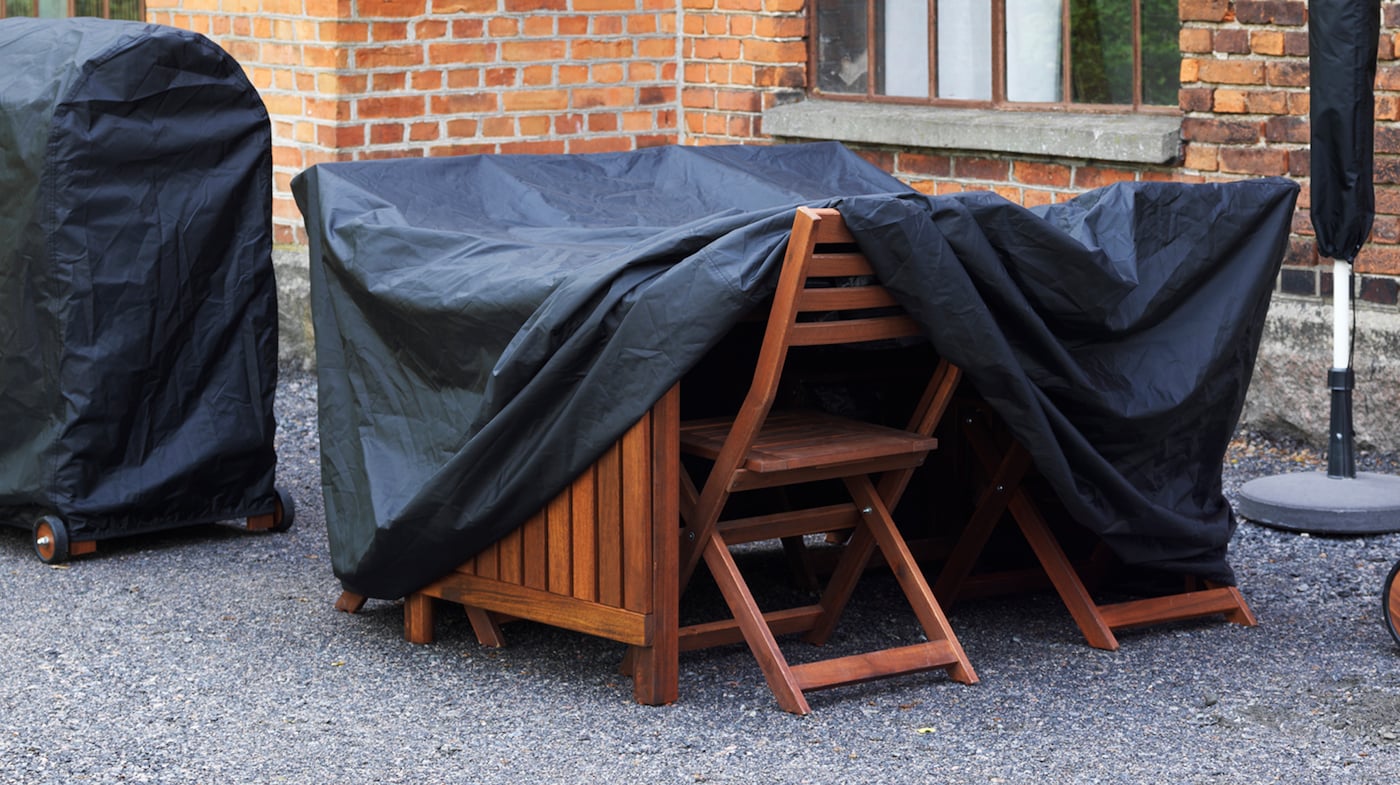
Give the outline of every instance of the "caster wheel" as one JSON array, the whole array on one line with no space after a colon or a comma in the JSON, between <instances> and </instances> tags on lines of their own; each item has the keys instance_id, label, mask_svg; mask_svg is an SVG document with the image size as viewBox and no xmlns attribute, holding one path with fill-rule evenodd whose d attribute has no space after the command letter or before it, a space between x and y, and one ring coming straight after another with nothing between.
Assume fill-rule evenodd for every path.
<instances>
[{"instance_id":1,"label":"caster wheel","mask_svg":"<svg viewBox=\"0 0 1400 785\"><path fill-rule=\"evenodd\" d=\"M291 494L281 487L275 487L277 500L274 512L274 521L270 531L279 532L285 532L291 528L295 520L295 503Z\"/></svg>"},{"instance_id":2,"label":"caster wheel","mask_svg":"<svg viewBox=\"0 0 1400 785\"><path fill-rule=\"evenodd\" d=\"M66 561L71 553L67 527L62 519L53 515L46 515L39 518L33 526L33 537L34 547L39 559L47 564L60 564Z\"/></svg>"},{"instance_id":3,"label":"caster wheel","mask_svg":"<svg viewBox=\"0 0 1400 785\"><path fill-rule=\"evenodd\" d=\"M1385 582L1382 597L1382 611L1388 630L1398 645L1400 642L1400 562L1397 562L1390 572Z\"/></svg>"}]
</instances>

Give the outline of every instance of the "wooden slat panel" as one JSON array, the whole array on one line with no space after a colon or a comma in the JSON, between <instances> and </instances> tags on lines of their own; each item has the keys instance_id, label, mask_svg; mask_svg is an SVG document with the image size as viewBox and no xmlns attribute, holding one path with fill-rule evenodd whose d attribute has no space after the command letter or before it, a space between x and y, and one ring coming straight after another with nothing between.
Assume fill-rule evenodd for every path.
<instances>
[{"instance_id":1,"label":"wooden slat panel","mask_svg":"<svg viewBox=\"0 0 1400 785\"><path fill-rule=\"evenodd\" d=\"M499 559L498 544L493 544L479 552L474 559L475 567L474 574L484 577L494 579L499 576Z\"/></svg>"},{"instance_id":2,"label":"wooden slat panel","mask_svg":"<svg viewBox=\"0 0 1400 785\"><path fill-rule=\"evenodd\" d=\"M598 544L598 601L605 605L622 608L623 593L622 574L622 558L623 548L622 527L621 448L615 443L596 463L598 476L596 501Z\"/></svg>"},{"instance_id":3,"label":"wooden slat panel","mask_svg":"<svg viewBox=\"0 0 1400 785\"><path fill-rule=\"evenodd\" d=\"M790 343L795 346L807 346L870 341L901 337L913 337L923 335L917 322L906 316L895 317L856 319L828 322L804 322L794 326Z\"/></svg>"},{"instance_id":4,"label":"wooden slat panel","mask_svg":"<svg viewBox=\"0 0 1400 785\"><path fill-rule=\"evenodd\" d=\"M518 585L523 584L523 545L521 529L517 528L501 539L497 545L499 553L499 570L498 577L502 581Z\"/></svg>"},{"instance_id":5,"label":"wooden slat panel","mask_svg":"<svg viewBox=\"0 0 1400 785\"><path fill-rule=\"evenodd\" d=\"M645 615L577 600L530 588L511 585L457 573L449 576L421 590L422 594L563 628L600 636L632 645L648 645L651 637L648 620Z\"/></svg>"},{"instance_id":6,"label":"wooden slat panel","mask_svg":"<svg viewBox=\"0 0 1400 785\"><path fill-rule=\"evenodd\" d=\"M650 419L646 417L624 435L621 441L622 464L621 469L623 536L623 608L648 614L652 609L652 548Z\"/></svg>"},{"instance_id":7,"label":"wooden slat panel","mask_svg":"<svg viewBox=\"0 0 1400 785\"><path fill-rule=\"evenodd\" d=\"M545 512L543 509L522 526L522 542L523 584L528 587L545 591L548 585L547 562L547 522Z\"/></svg>"},{"instance_id":8,"label":"wooden slat panel","mask_svg":"<svg viewBox=\"0 0 1400 785\"><path fill-rule=\"evenodd\" d=\"M571 595L582 600L592 601L597 599L597 540L596 495L597 470L596 464L575 481L571 489L572 543L573 580Z\"/></svg>"},{"instance_id":9,"label":"wooden slat panel","mask_svg":"<svg viewBox=\"0 0 1400 785\"><path fill-rule=\"evenodd\" d=\"M678 697L678 636L680 587L678 581L680 516L679 507L680 470L678 436L679 414L679 389L673 386L653 407L648 416L650 427L650 465L652 551L649 568L652 594L650 647L629 649L634 669L634 697L640 703L654 705L674 702Z\"/></svg>"},{"instance_id":10,"label":"wooden slat panel","mask_svg":"<svg viewBox=\"0 0 1400 785\"><path fill-rule=\"evenodd\" d=\"M885 288L877 286L849 286L847 287L817 288L804 289L799 298L798 311L817 312L825 312L898 306L897 303Z\"/></svg>"},{"instance_id":11,"label":"wooden slat panel","mask_svg":"<svg viewBox=\"0 0 1400 785\"><path fill-rule=\"evenodd\" d=\"M548 590L554 593L568 595L572 593L572 539L571 535L572 515L572 505L570 489L566 489L548 503L546 508L547 534Z\"/></svg>"}]
</instances>

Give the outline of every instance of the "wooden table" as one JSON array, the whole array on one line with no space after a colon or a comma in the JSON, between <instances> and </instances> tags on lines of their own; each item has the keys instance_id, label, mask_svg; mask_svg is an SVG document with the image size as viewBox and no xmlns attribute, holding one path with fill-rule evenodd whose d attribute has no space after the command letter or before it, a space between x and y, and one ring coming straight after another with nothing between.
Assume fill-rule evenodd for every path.
<instances>
[{"instance_id":1,"label":"wooden table","mask_svg":"<svg viewBox=\"0 0 1400 785\"><path fill-rule=\"evenodd\" d=\"M432 642L434 599L463 604L480 642L493 647L503 645L499 622L508 619L525 619L618 641L630 645L627 661L638 703L656 705L674 702L678 695L678 650L679 452L678 448L679 392L673 387L650 411L574 482L519 528L440 579L408 596L405 601L405 637L419 643ZM353 596L337 604L347 611L358 607Z\"/></svg>"}]
</instances>

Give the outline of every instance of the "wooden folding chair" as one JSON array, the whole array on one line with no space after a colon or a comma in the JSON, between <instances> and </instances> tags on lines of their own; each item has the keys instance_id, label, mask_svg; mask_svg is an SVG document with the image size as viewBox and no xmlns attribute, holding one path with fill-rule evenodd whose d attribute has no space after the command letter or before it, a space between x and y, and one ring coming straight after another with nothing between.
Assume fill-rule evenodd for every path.
<instances>
[{"instance_id":1,"label":"wooden folding chair","mask_svg":"<svg viewBox=\"0 0 1400 785\"><path fill-rule=\"evenodd\" d=\"M1073 564L1023 483L1032 467L1032 458L1021 443L1010 437L998 439L995 434L1005 428L987 406L979 402L959 409L962 436L986 479L972 515L941 569L934 593L944 603L951 606L974 582L972 573L996 526L1008 517L1017 525L1048 579L1091 647L1115 651L1119 646L1115 630L1223 614L1228 621L1246 626L1255 626L1255 618L1236 587L1202 584L1204 588L1190 588L1178 593L1100 605L1093 598L1080 570ZM979 580L984 594L988 584L1018 587L1027 585L1022 576L991 574ZM1193 586L1198 582L1185 578L1184 583Z\"/></svg>"},{"instance_id":2,"label":"wooden folding chair","mask_svg":"<svg viewBox=\"0 0 1400 785\"><path fill-rule=\"evenodd\" d=\"M681 495L683 530L680 580L683 588L703 557L734 618L680 629L681 651L743 640L750 647L782 709L801 715L810 712L804 691L941 668L956 682L975 683L976 675L890 515L913 471L938 444L931 435L951 399L961 373L945 360L937 365L906 430L813 411L773 410L790 347L856 344L921 335L919 327L874 280L868 261L855 250L854 241L837 210L798 209L750 389L736 416L681 423L681 453L713 461L700 490L683 473ZM877 549L890 566L926 637L927 642L790 666L774 636L805 631L810 642L820 644L828 640L862 573ZM729 549L734 544L848 530L853 532L817 605L762 614ZM723 520L726 504L734 493L839 479L850 499L845 503Z\"/></svg>"}]
</instances>

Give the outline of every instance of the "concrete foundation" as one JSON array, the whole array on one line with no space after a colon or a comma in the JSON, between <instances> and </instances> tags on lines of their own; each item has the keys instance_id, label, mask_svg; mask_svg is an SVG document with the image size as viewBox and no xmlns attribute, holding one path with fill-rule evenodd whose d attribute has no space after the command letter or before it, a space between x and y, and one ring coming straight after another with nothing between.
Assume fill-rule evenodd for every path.
<instances>
[{"instance_id":1,"label":"concrete foundation","mask_svg":"<svg viewBox=\"0 0 1400 785\"><path fill-rule=\"evenodd\" d=\"M1326 378L1332 359L1332 309L1329 302L1276 295L1270 310L1242 421L1261 431L1293 435L1319 447L1326 447L1330 412L1330 394ZM1356 376L1353 397L1355 439L1358 447L1396 451L1400 446L1400 346L1400 314L1358 303L1354 313L1356 325L1352 365Z\"/></svg>"}]
</instances>

